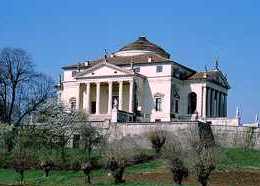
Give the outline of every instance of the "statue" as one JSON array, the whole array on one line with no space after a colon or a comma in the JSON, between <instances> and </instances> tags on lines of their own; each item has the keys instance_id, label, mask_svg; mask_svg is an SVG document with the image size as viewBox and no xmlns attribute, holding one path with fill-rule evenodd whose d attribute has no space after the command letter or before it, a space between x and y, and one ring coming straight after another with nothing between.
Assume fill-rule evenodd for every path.
<instances>
[{"instance_id":1,"label":"statue","mask_svg":"<svg viewBox=\"0 0 260 186\"><path fill-rule=\"evenodd\" d=\"M114 97L113 104L113 109L118 109L118 100L115 98Z\"/></svg>"}]
</instances>

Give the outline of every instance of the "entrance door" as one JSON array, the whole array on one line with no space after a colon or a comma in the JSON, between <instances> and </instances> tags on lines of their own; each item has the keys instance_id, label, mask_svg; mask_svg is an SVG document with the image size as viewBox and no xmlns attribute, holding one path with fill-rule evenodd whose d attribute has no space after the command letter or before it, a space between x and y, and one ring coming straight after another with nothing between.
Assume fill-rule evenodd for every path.
<instances>
[{"instance_id":1,"label":"entrance door","mask_svg":"<svg viewBox=\"0 0 260 186\"><path fill-rule=\"evenodd\" d=\"M91 113L94 114L96 113L96 103L97 102L93 101L91 103Z\"/></svg>"}]
</instances>

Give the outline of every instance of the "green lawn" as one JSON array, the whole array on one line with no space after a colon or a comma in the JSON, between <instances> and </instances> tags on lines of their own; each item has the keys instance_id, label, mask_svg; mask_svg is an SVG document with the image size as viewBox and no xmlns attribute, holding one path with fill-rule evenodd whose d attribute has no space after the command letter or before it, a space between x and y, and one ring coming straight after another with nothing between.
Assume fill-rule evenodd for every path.
<instances>
[{"instance_id":1,"label":"green lawn","mask_svg":"<svg viewBox=\"0 0 260 186\"><path fill-rule=\"evenodd\" d=\"M44 173L39 170L31 170L25 172L25 183L29 185L56 186L77 186L86 185L84 182L84 174L80 171L51 171L49 178L44 177ZM150 162L132 166L126 169L125 175L137 174L138 173L155 171L165 167L165 163L161 160L156 160ZM0 169L0 184L6 184L10 185L19 183L19 176L14 170L10 170ZM105 186L114 185L111 177L107 176L107 172L103 170L98 170L91 173L94 178L95 185L100 186ZM155 183L150 183L131 181L120 185L129 186L169 186L165 184Z\"/></svg>"},{"instance_id":2,"label":"green lawn","mask_svg":"<svg viewBox=\"0 0 260 186\"><path fill-rule=\"evenodd\" d=\"M51 171L50 176L47 178L44 177L44 173L39 170L30 170L25 172L25 182L27 185L48 186L81 186L86 185L84 182L84 174L80 171ZM229 169L260 169L260 151L253 150L245 151L238 149L224 149L222 152L222 159L218 165L218 170ZM149 162L145 163L131 166L126 169L125 175L133 175L148 172L157 172L166 171L167 167L166 163L162 160L156 160ZM18 184L19 180L19 175L15 171L11 170L0 169L0 185L7 185ZM113 179L106 174L108 173L101 169L93 172L92 174L95 185L100 186L106 186L113 185ZM155 183L147 183L147 181L127 181L127 183L121 185L128 186L168 186L171 184Z\"/></svg>"},{"instance_id":3,"label":"green lawn","mask_svg":"<svg viewBox=\"0 0 260 186\"><path fill-rule=\"evenodd\" d=\"M243 169L260 169L260 150L248 150L246 151L241 149L235 148L231 148L227 149L224 149L222 153L221 160L221 161L218 166L219 169Z\"/></svg>"}]
</instances>

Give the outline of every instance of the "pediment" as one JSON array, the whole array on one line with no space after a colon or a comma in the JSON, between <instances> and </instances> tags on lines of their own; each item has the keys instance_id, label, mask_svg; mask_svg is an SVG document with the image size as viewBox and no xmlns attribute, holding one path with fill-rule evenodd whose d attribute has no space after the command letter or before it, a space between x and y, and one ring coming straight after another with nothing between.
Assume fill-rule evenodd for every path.
<instances>
[{"instance_id":1,"label":"pediment","mask_svg":"<svg viewBox=\"0 0 260 186\"><path fill-rule=\"evenodd\" d=\"M224 75L219 69L217 72L217 76L214 76L213 79L215 81L221 85L227 88L230 88L230 86L227 79Z\"/></svg>"},{"instance_id":2,"label":"pediment","mask_svg":"<svg viewBox=\"0 0 260 186\"><path fill-rule=\"evenodd\" d=\"M78 74L76 78L81 78L98 77L103 77L110 76L108 77L115 76L126 76L135 74L131 71L124 69L112 64L105 62L104 63L98 64L85 71Z\"/></svg>"}]
</instances>

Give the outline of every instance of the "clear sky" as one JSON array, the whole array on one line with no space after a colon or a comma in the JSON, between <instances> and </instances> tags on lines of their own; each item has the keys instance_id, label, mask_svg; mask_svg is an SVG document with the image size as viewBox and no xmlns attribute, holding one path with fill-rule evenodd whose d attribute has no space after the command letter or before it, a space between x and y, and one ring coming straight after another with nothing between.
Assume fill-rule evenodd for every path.
<instances>
[{"instance_id":1,"label":"clear sky","mask_svg":"<svg viewBox=\"0 0 260 186\"><path fill-rule=\"evenodd\" d=\"M94 59L104 55L104 48L111 52L134 40L139 36L144 35L153 42L158 44L168 51L174 60L197 70L204 70L205 64L209 67L214 64L214 60L218 57L221 69L227 74L232 88L229 95L229 116L234 116L237 105L241 108L243 121L254 121L256 113L260 113L260 10L260 0L220 0L216 1L204 0L183 0L102 0L0 0L0 47L17 47L26 49L32 56L37 69L57 78L63 65L74 63L87 59Z\"/></svg>"}]
</instances>

